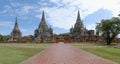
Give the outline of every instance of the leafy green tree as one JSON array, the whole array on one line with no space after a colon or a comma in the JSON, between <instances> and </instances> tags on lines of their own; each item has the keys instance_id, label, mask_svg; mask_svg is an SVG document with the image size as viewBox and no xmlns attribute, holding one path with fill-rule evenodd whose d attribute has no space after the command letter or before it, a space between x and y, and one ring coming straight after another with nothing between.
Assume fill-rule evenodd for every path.
<instances>
[{"instance_id":1,"label":"leafy green tree","mask_svg":"<svg viewBox=\"0 0 120 64\"><path fill-rule=\"evenodd\" d=\"M54 37L58 37L60 35L56 34L53 34Z\"/></svg>"},{"instance_id":2,"label":"leafy green tree","mask_svg":"<svg viewBox=\"0 0 120 64\"><path fill-rule=\"evenodd\" d=\"M4 40L3 35L0 34L0 41L3 41Z\"/></svg>"},{"instance_id":3,"label":"leafy green tree","mask_svg":"<svg viewBox=\"0 0 120 64\"><path fill-rule=\"evenodd\" d=\"M68 36L70 34L68 33L62 33L64 34L59 34L59 36Z\"/></svg>"},{"instance_id":4,"label":"leafy green tree","mask_svg":"<svg viewBox=\"0 0 120 64\"><path fill-rule=\"evenodd\" d=\"M1 35L0 33L0 42L7 41L10 37L10 35Z\"/></svg>"},{"instance_id":5,"label":"leafy green tree","mask_svg":"<svg viewBox=\"0 0 120 64\"><path fill-rule=\"evenodd\" d=\"M3 37L5 42L6 41L10 38L10 35L4 35Z\"/></svg>"},{"instance_id":6,"label":"leafy green tree","mask_svg":"<svg viewBox=\"0 0 120 64\"><path fill-rule=\"evenodd\" d=\"M98 23L96 27L96 31L99 32L100 36L102 36L105 41L106 41L107 45L110 45L112 41L120 32L120 18L116 17L114 17L111 19L103 20L99 23Z\"/></svg>"}]
</instances>

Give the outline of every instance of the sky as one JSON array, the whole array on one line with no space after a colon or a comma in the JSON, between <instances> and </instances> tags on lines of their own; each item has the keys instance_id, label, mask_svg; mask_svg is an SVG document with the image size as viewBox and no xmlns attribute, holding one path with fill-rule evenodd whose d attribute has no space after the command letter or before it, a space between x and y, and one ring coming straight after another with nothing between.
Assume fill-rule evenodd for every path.
<instances>
[{"instance_id":1,"label":"sky","mask_svg":"<svg viewBox=\"0 0 120 64\"><path fill-rule=\"evenodd\" d=\"M41 14L44 9L47 24L53 28L53 32L57 34L64 33L70 32L69 31L69 29L75 24L77 17L78 9L80 12L81 18L84 25L88 30L92 30L91 29L95 30L96 23L98 23L103 19L109 19L113 17L116 17L120 12L120 0L0 0L0 33L5 35L9 35L13 29L16 17L18 17L18 21L19 27L21 31L23 36L29 35L33 35L36 28L38 28L39 22L40 24L42 14Z\"/></svg>"}]
</instances>

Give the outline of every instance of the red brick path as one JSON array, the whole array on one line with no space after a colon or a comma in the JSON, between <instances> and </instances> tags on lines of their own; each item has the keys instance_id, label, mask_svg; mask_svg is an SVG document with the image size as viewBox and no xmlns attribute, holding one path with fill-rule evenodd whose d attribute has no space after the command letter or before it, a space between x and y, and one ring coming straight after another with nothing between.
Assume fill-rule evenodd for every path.
<instances>
[{"instance_id":1,"label":"red brick path","mask_svg":"<svg viewBox=\"0 0 120 64\"><path fill-rule=\"evenodd\" d=\"M80 48L75 47L68 44L61 43L55 44L50 47L41 53L40 53L25 61L20 64L116 64L112 62L99 57L92 54L84 51L82 50L80 50Z\"/></svg>"}]
</instances>

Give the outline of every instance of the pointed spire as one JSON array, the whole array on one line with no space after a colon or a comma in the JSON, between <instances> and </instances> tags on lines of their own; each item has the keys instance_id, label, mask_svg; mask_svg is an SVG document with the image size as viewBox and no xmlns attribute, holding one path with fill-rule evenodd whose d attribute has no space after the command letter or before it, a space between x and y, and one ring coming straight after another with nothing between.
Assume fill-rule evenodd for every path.
<instances>
[{"instance_id":1,"label":"pointed spire","mask_svg":"<svg viewBox=\"0 0 120 64\"><path fill-rule=\"evenodd\" d=\"M43 9L41 21L39 26L39 28L41 24L46 24L45 20L45 16L44 11Z\"/></svg>"},{"instance_id":2,"label":"pointed spire","mask_svg":"<svg viewBox=\"0 0 120 64\"><path fill-rule=\"evenodd\" d=\"M44 9L42 13L42 17L41 21L45 21Z\"/></svg>"},{"instance_id":3,"label":"pointed spire","mask_svg":"<svg viewBox=\"0 0 120 64\"><path fill-rule=\"evenodd\" d=\"M81 19L80 14L78 9L78 11L77 20L75 21L81 21Z\"/></svg>"},{"instance_id":4,"label":"pointed spire","mask_svg":"<svg viewBox=\"0 0 120 64\"><path fill-rule=\"evenodd\" d=\"M39 25L39 29L41 26L42 28L44 24L44 27L48 28L47 24L46 23L44 12L44 11L43 9L41 21Z\"/></svg>"},{"instance_id":5,"label":"pointed spire","mask_svg":"<svg viewBox=\"0 0 120 64\"><path fill-rule=\"evenodd\" d=\"M13 29L11 33L11 37L10 40L13 41L19 41L21 39L22 35L21 31L19 29L18 24L18 20L16 16L15 24Z\"/></svg>"},{"instance_id":6,"label":"pointed spire","mask_svg":"<svg viewBox=\"0 0 120 64\"><path fill-rule=\"evenodd\" d=\"M16 16L16 19L14 29L18 29L18 20Z\"/></svg>"}]
</instances>

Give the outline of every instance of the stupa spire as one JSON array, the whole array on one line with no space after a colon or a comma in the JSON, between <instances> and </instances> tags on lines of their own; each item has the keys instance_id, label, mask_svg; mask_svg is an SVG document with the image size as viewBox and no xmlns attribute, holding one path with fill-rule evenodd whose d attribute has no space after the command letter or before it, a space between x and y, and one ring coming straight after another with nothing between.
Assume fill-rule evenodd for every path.
<instances>
[{"instance_id":1,"label":"stupa spire","mask_svg":"<svg viewBox=\"0 0 120 64\"><path fill-rule=\"evenodd\" d=\"M77 20L75 21L81 21L80 13L78 9Z\"/></svg>"},{"instance_id":2,"label":"stupa spire","mask_svg":"<svg viewBox=\"0 0 120 64\"><path fill-rule=\"evenodd\" d=\"M45 21L44 9L42 13L42 17L41 21Z\"/></svg>"},{"instance_id":3,"label":"stupa spire","mask_svg":"<svg viewBox=\"0 0 120 64\"><path fill-rule=\"evenodd\" d=\"M22 34L20 30L19 29L18 24L18 20L16 16L15 24L12 32L11 33L11 39L10 37L9 41L17 41L21 40L22 36Z\"/></svg>"},{"instance_id":4,"label":"stupa spire","mask_svg":"<svg viewBox=\"0 0 120 64\"><path fill-rule=\"evenodd\" d=\"M18 26L18 20L16 16L16 19L14 29L19 29Z\"/></svg>"},{"instance_id":5,"label":"stupa spire","mask_svg":"<svg viewBox=\"0 0 120 64\"><path fill-rule=\"evenodd\" d=\"M39 28L44 25L45 26L47 26L46 23L44 12L44 11L43 9L41 21L39 25Z\"/></svg>"}]
</instances>

